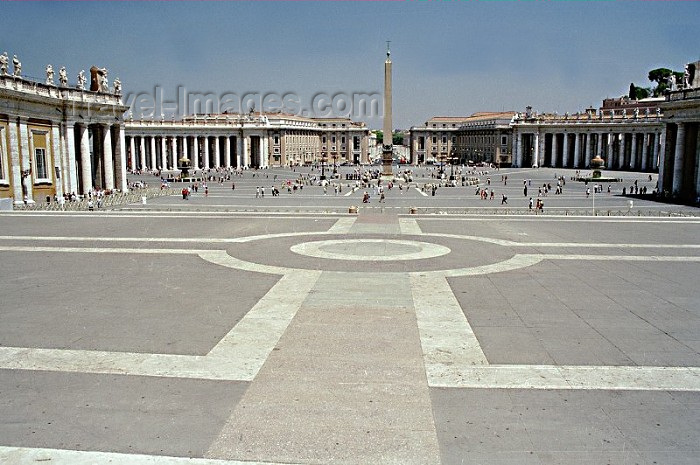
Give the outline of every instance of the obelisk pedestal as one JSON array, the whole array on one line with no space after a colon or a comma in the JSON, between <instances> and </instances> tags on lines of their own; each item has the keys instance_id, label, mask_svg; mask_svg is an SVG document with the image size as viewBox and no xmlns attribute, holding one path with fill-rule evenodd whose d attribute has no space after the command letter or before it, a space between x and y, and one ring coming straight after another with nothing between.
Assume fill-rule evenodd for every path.
<instances>
[{"instance_id":1,"label":"obelisk pedestal","mask_svg":"<svg viewBox=\"0 0 700 465\"><path fill-rule=\"evenodd\" d=\"M384 105L383 133L382 150L382 169L381 178L384 180L393 180L393 175L392 165L393 157L393 135L392 112L392 63L390 57L390 51L387 46L387 57L385 61Z\"/></svg>"}]
</instances>

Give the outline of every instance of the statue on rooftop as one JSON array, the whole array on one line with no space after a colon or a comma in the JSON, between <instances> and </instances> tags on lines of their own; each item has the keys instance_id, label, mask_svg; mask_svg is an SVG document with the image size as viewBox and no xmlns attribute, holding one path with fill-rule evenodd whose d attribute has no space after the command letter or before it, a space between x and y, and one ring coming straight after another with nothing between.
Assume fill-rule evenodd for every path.
<instances>
[{"instance_id":1,"label":"statue on rooftop","mask_svg":"<svg viewBox=\"0 0 700 465\"><path fill-rule=\"evenodd\" d=\"M16 55L13 55L13 75L18 77L21 76L21 63Z\"/></svg>"},{"instance_id":2,"label":"statue on rooftop","mask_svg":"<svg viewBox=\"0 0 700 465\"><path fill-rule=\"evenodd\" d=\"M55 85L54 78L54 72L53 68L51 64L46 65L46 84L51 86Z\"/></svg>"},{"instance_id":3,"label":"statue on rooftop","mask_svg":"<svg viewBox=\"0 0 700 465\"><path fill-rule=\"evenodd\" d=\"M92 66L90 69L91 77L90 91L97 92L104 92L108 90L105 89L107 69L105 68L100 68L96 66Z\"/></svg>"},{"instance_id":4,"label":"statue on rooftop","mask_svg":"<svg viewBox=\"0 0 700 465\"><path fill-rule=\"evenodd\" d=\"M667 79L668 85L668 90L673 91L677 90L677 83L675 74L671 73Z\"/></svg>"},{"instance_id":5,"label":"statue on rooftop","mask_svg":"<svg viewBox=\"0 0 700 465\"><path fill-rule=\"evenodd\" d=\"M86 78L84 69L83 71L82 69L78 75L78 81L77 88L80 90L85 90Z\"/></svg>"},{"instance_id":6,"label":"statue on rooftop","mask_svg":"<svg viewBox=\"0 0 700 465\"><path fill-rule=\"evenodd\" d=\"M0 57L0 75L4 75L3 76L8 74L8 64L9 60L7 52L4 52Z\"/></svg>"},{"instance_id":7,"label":"statue on rooftop","mask_svg":"<svg viewBox=\"0 0 700 465\"><path fill-rule=\"evenodd\" d=\"M67 74L65 66L62 66L59 70L59 83L61 87L66 87L68 81Z\"/></svg>"},{"instance_id":8,"label":"statue on rooftop","mask_svg":"<svg viewBox=\"0 0 700 465\"><path fill-rule=\"evenodd\" d=\"M122 89L121 82L117 76L114 81L114 94L118 96L121 95L122 91Z\"/></svg>"}]
</instances>

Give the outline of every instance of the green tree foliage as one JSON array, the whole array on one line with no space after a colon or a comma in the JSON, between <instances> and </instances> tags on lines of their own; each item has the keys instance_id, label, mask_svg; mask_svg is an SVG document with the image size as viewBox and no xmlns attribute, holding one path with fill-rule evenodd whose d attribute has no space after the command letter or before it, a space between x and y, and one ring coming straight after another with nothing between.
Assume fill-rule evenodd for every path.
<instances>
[{"instance_id":1,"label":"green tree foliage","mask_svg":"<svg viewBox=\"0 0 700 465\"><path fill-rule=\"evenodd\" d=\"M652 90L653 89L649 88L636 87L636 100L640 100L646 98L647 98L652 94Z\"/></svg>"},{"instance_id":2,"label":"green tree foliage","mask_svg":"<svg viewBox=\"0 0 700 465\"><path fill-rule=\"evenodd\" d=\"M673 71L667 68L657 68L649 71L648 77L649 81L658 83L657 85L662 83L666 81Z\"/></svg>"},{"instance_id":3,"label":"green tree foliage","mask_svg":"<svg viewBox=\"0 0 700 465\"><path fill-rule=\"evenodd\" d=\"M643 99L649 97L652 93L652 88L644 88L635 86L633 82L632 84L631 82L628 97L633 100L638 100Z\"/></svg>"},{"instance_id":4,"label":"green tree foliage","mask_svg":"<svg viewBox=\"0 0 700 465\"><path fill-rule=\"evenodd\" d=\"M403 143L403 133L399 132L393 132L392 137L392 144L395 145L402 145ZM379 143L383 143L383 131L381 130L375 130L373 131L377 138L377 142Z\"/></svg>"},{"instance_id":5,"label":"green tree foliage","mask_svg":"<svg viewBox=\"0 0 700 465\"><path fill-rule=\"evenodd\" d=\"M657 83L656 87L652 89L653 96L657 97L663 95L668 88L668 78L673 74L675 77L677 83L681 83L683 78L684 73L665 68L657 68L650 71L648 75L649 81Z\"/></svg>"}]
</instances>

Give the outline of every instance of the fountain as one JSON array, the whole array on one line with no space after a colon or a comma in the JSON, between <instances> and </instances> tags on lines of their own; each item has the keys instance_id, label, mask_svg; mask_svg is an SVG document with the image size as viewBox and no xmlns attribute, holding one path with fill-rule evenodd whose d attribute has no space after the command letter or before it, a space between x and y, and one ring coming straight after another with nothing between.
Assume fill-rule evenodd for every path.
<instances>
[{"instance_id":1,"label":"fountain","mask_svg":"<svg viewBox=\"0 0 700 465\"><path fill-rule=\"evenodd\" d=\"M593 170L592 175L584 177L580 176L575 178L576 181L585 182L621 182L623 179L613 177L603 176L602 169L605 165L605 160L598 155L590 161L590 166Z\"/></svg>"}]
</instances>

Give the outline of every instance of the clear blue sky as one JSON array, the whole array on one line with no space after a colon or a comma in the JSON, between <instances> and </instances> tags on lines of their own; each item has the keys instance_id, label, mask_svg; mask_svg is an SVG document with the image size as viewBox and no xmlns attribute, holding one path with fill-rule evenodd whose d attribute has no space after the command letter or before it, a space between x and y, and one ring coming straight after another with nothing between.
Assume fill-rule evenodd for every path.
<instances>
[{"instance_id":1,"label":"clear blue sky","mask_svg":"<svg viewBox=\"0 0 700 465\"><path fill-rule=\"evenodd\" d=\"M498 1L414 2L115 2L1 3L0 52L19 55L25 75L43 76L47 62L56 68L66 65L71 83L79 71L95 64L109 69L110 80L120 77L125 94L154 93L154 85L162 87L166 99L175 100L178 86L199 93L294 92L304 106L317 93L382 93L385 40L391 39L394 68L394 127L403 128L418 125L434 115L466 115L479 111L521 110L529 104L539 111L575 112L591 105L599 106L603 98L624 95L631 81L647 87L647 71L662 66L681 71L685 63L700 59L700 2L590 1ZM367 120L372 127L382 127L379 118Z\"/></svg>"}]
</instances>

